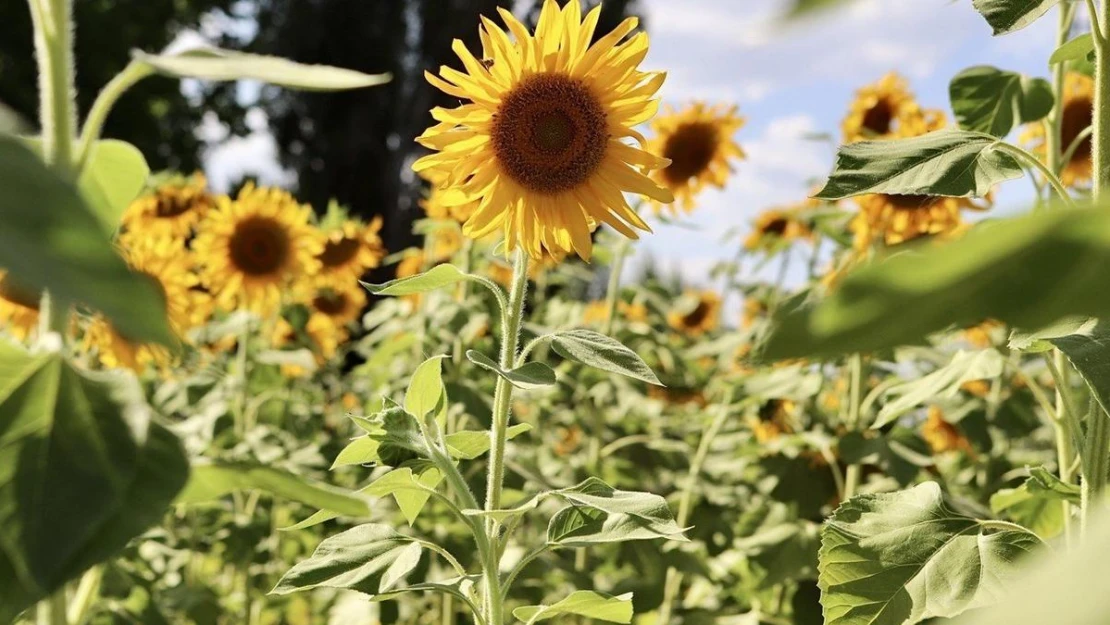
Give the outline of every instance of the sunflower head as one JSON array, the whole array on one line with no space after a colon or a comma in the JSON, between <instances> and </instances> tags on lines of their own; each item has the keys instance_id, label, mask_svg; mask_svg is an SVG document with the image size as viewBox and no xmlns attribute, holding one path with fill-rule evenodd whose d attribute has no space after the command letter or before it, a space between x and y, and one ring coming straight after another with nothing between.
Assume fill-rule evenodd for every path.
<instances>
[{"instance_id":1,"label":"sunflower head","mask_svg":"<svg viewBox=\"0 0 1110 625\"><path fill-rule=\"evenodd\" d=\"M36 329L39 322L39 310L41 294L35 290L27 288L17 283L6 271L0 270L0 329L5 331L18 340L26 340Z\"/></svg>"},{"instance_id":2,"label":"sunflower head","mask_svg":"<svg viewBox=\"0 0 1110 625\"><path fill-rule=\"evenodd\" d=\"M310 314L328 317L337 327L344 327L358 319L367 302L367 297L363 288L356 282L351 282L344 286L325 283L321 283L308 303Z\"/></svg>"},{"instance_id":3,"label":"sunflower head","mask_svg":"<svg viewBox=\"0 0 1110 625\"><path fill-rule=\"evenodd\" d=\"M764 444L771 442L784 434L793 432L791 421L796 405L793 400L773 398L766 401L760 405L758 412L749 422L757 442Z\"/></svg>"},{"instance_id":4,"label":"sunflower head","mask_svg":"<svg viewBox=\"0 0 1110 625\"><path fill-rule=\"evenodd\" d=\"M573 252L588 260L592 251L589 222L607 223L629 238L637 238L636 229L650 230L627 202L624 192L643 195L665 203L673 200L672 194L642 173L663 166L666 161L625 142L627 138L643 139L633 128L651 118L658 107L654 95L663 82L663 74L642 72L637 67L647 53L647 34L634 34L638 20L629 17L610 33L594 41L600 6L583 16L579 0L571 0L562 8L553 0L545 0L535 33L531 33L507 10L499 9L508 32L484 17L480 30L482 61L457 41L453 44L465 71L442 67L439 76L427 74L429 82L465 103L454 109L435 108L431 114L438 122L417 140L435 152L416 161L414 170L477 203L462 232L476 240L499 230L504 233L507 252L521 246L534 260L542 258L544 250L564 254Z\"/></svg>"},{"instance_id":5,"label":"sunflower head","mask_svg":"<svg viewBox=\"0 0 1110 625\"><path fill-rule=\"evenodd\" d=\"M320 269L319 255L324 252L324 244L309 222L311 208L297 203L291 195L281 190L247 185L234 200L224 197L208 215L193 245L201 265L201 280L220 306L228 310L241 307L265 316L277 312L285 291L300 292Z\"/></svg>"},{"instance_id":6,"label":"sunflower head","mask_svg":"<svg viewBox=\"0 0 1110 625\"><path fill-rule=\"evenodd\" d=\"M444 186L444 176L433 170L426 170L420 173L429 183L428 195L420 201L420 205L430 219L443 220L453 220L461 224L465 223L475 212L478 206L478 202L458 189L448 186Z\"/></svg>"},{"instance_id":7,"label":"sunflower head","mask_svg":"<svg viewBox=\"0 0 1110 625\"><path fill-rule=\"evenodd\" d=\"M1077 72L1069 72L1065 78L1060 124L1060 149L1065 152L1074 146L1074 150L1060 173L1061 180L1065 185L1073 187L1084 187L1090 184L1093 172L1092 145L1090 134L1080 140L1080 136L1093 124L1094 82L1090 76ZM1028 125L1018 139L1028 145L1043 159L1046 151L1044 121Z\"/></svg>"},{"instance_id":8,"label":"sunflower head","mask_svg":"<svg viewBox=\"0 0 1110 625\"><path fill-rule=\"evenodd\" d=\"M169 374L175 355L171 350L161 345L137 342L118 332L107 319L98 316L92 319L86 328L82 343L82 350L92 356L101 366L111 369L121 368L128 369L140 375L153 370L163 377Z\"/></svg>"},{"instance_id":9,"label":"sunflower head","mask_svg":"<svg viewBox=\"0 0 1110 625\"><path fill-rule=\"evenodd\" d=\"M721 306L721 300L719 295L712 291L689 292L677 302L675 308L668 314L668 323L674 329L691 336L698 336L714 329L718 326Z\"/></svg>"},{"instance_id":10,"label":"sunflower head","mask_svg":"<svg viewBox=\"0 0 1110 625\"><path fill-rule=\"evenodd\" d=\"M722 189L732 171L730 160L745 158L745 154L733 137L746 121L737 114L737 107L720 105L711 107L697 101L679 112L669 108L651 123L654 136L648 147L654 154L670 161L667 166L654 172L651 177L674 194L676 201L670 208L675 213L679 204L687 213L694 208L696 197L708 184ZM658 212L663 206L657 202L653 204Z\"/></svg>"},{"instance_id":11,"label":"sunflower head","mask_svg":"<svg viewBox=\"0 0 1110 625\"><path fill-rule=\"evenodd\" d=\"M923 133L922 127L926 124L926 117L910 91L904 78L895 73L890 73L875 83L861 88L857 92L848 114L842 123L844 142L848 143L868 139L881 139L916 136Z\"/></svg>"},{"instance_id":12,"label":"sunflower head","mask_svg":"<svg viewBox=\"0 0 1110 625\"><path fill-rule=\"evenodd\" d=\"M353 282L360 278L367 270L379 266L385 255L385 249L380 236L382 222L380 217L375 217L368 225L356 220L346 219L336 227L320 231L322 249L317 256L321 278L334 282Z\"/></svg>"},{"instance_id":13,"label":"sunflower head","mask_svg":"<svg viewBox=\"0 0 1110 625\"><path fill-rule=\"evenodd\" d=\"M216 203L216 198L207 191L207 180L203 174L197 172L190 177L174 177L161 184L152 191L133 201L122 217L123 231L141 236L153 235L158 236L168 236L184 240L190 236L199 222Z\"/></svg>"},{"instance_id":14,"label":"sunflower head","mask_svg":"<svg viewBox=\"0 0 1110 625\"><path fill-rule=\"evenodd\" d=\"M796 207L782 208L772 208L759 215L754 222L752 231L745 241L745 247L750 250L765 250L770 251L778 249L783 245L799 239L809 239L813 238L813 232L804 216L804 212L811 205L807 203Z\"/></svg>"}]
</instances>

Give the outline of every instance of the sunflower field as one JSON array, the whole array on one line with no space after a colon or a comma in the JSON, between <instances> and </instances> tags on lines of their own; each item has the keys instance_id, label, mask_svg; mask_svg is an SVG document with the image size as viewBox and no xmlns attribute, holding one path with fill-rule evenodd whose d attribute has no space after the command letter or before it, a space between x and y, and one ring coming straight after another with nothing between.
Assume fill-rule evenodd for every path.
<instances>
[{"instance_id":1,"label":"sunflower field","mask_svg":"<svg viewBox=\"0 0 1110 625\"><path fill-rule=\"evenodd\" d=\"M794 202L749 215L750 227L719 233L732 255L693 281L633 261L637 246L666 228L687 228L707 193L727 187L746 163L745 113L734 101L661 102L660 89L675 73L649 63L650 37L634 16L612 21L597 1L543 0L531 15L501 6L466 23L478 45L444 41L456 60L422 76L451 106L433 106L405 174L422 188L412 245L397 242L388 209L369 217L337 200L315 207L289 188L254 181L221 190L199 171L152 171L133 144L106 136L106 120L128 91L148 79L210 84L244 80L290 91L335 92L381 89L395 77L211 46L158 53L139 51L87 106L79 106L74 67L82 0L26 0L33 26L39 119L29 125L0 113L0 625L487 625L602 622L644 625L1110 624L1105 548L1110 549L1110 326L1110 160L1110 0L958 0L999 38L1033 26L1052 29L1056 42L1042 77L980 64L947 79L949 102L927 107L903 73L879 74L838 111L835 166ZM851 0L783 1L783 25L851 9ZM1020 210L999 210L999 193L1020 184L1029 198Z\"/></svg>"}]
</instances>

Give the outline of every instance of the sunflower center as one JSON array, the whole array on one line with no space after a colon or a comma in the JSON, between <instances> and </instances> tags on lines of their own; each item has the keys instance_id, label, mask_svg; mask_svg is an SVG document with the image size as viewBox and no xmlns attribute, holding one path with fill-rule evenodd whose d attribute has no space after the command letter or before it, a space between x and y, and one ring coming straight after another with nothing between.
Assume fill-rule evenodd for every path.
<instances>
[{"instance_id":1,"label":"sunflower center","mask_svg":"<svg viewBox=\"0 0 1110 625\"><path fill-rule=\"evenodd\" d=\"M346 309L347 301L345 295L330 290L319 293L313 300L313 307L320 312L330 316L338 315Z\"/></svg>"},{"instance_id":2,"label":"sunflower center","mask_svg":"<svg viewBox=\"0 0 1110 625\"><path fill-rule=\"evenodd\" d=\"M1068 101L1065 105L1062 113L1061 130L1061 142L1064 149L1068 149L1079 135L1092 124L1092 101L1087 98L1079 98ZM1075 151L1072 160L1077 161L1090 160L1092 153L1092 143L1089 135L1080 142Z\"/></svg>"},{"instance_id":3,"label":"sunflower center","mask_svg":"<svg viewBox=\"0 0 1110 625\"><path fill-rule=\"evenodd\" d=\"M686 314L683 320L687 327L698 327L708 318L711 308L707 302L703 301L699 301L697 305L693 310Z\"/></svg>"},{"instance_id":4,"label":"sunflower center","mask_svg":"<svg viewBox=\"0 0 1110 625\"><path fill-rule=\"evenodd\" d=\"M177 192L163 192L158 195L155 211L156 216L162 218L170 218L178 216L187 212L191 209L192 203L189 198Z\"/></svg>"},{"instance_id":5,"label":"sunflower center","mask_svg":"<svg viewBox=\"0 0 1110 625\"><path fill-rule=\"evenodd\" d=\"M758 414L759 420L763 422L770 422L776 420L784 410L784 406L782 400L776 399L771 399L761 405Z\"/></svg>"},{"instance_id":6,"label":"sunflower center","mask_svg":"<svg viewBox=\"0 0 1110 625\"><path fill-rule=\"evenodd\" d=\"M281 224L269 218L263 217L251 217L238 224L230 240L230 251L231 259L236 268L249 275L256 276L271 274L283 267L290 253L290 242L288 234Z\"/></svg>"},{"instance_id":7,"label":"sunflower center","mask_svg":"<svg viewBox=\"0 0 1110 625\"><path fill-rule=\"evenodd\" d=\"M893 115L893 111L889 103L886 99L881 99L873 106L865 112L862 122L862 127L877 135L885 135L890 133L892 129Z\"/></svg>"},{"instance_id":8,"label":"sunflower center","mask_svg":"<svg viewBox=\"0 0 1110 625\"><path fill-rule=\"evenodd\" d=\"M667 139L663 149L663 156L671 160L671 164L662 171L663 175L670 183L681 183L699 175L706 170L712 161L718 145L718 133L716 128L709 123L695 122L682 125Z\"/></svg>"},{"instance_id":9,"label":"sunflower center","mask_svg":"<svg viewBox=\"0 0 1110 625\"><path fill-rule=\"evenodd\" d=\"M331 268L342 266L354 259L360 248L360 242L356 239L348 237L344 237L337 241L329 240L325 245L325 247L319 258L324 267Z\"/></svg>"},{"instance_id":10,"label":"sunflower center","mask_svg":"<svg viewBox=\"0 0 1110 625\"><path fill-rule=\"evenodd\" d=\"M938 202L940 198L934 196L922 195L885 195L884 197L888 203L898 209L911 211L915 210L928 209Z\"/></svg>"},{"instance_id":11,"label":"sunflower center","mask_svg":"<svg viewBox=\"0 0 1110 625\"><path fill-rule=\"evenodd\" d=\"M789 223L787 219L782 217L777 217L766 224L763 229L764 233L780 237L784 235L788 227Z\"/></svg>"},{"instance_id":12,"label":"sunflower center","mask_svg":"<svg viewBox=\"0 0 1110 625\"><path fill-rule=\"evenodd\" d=\"M4 275L0 280L0 298L19 306L32 310L38 310L40 303L40 297L32 290L19 285L8 275Z\"/></svg>"},{"instance_id":13,"label":"sunflower center","mask_svg":"<svg viewBox=\"0 0 1110 625\"><path fill-rule=\"evenodd\" d=\"M502 169L510 178L530 191L547 194L555 194L573 189L589 179L599 168L604 158L609 138L607 115L601 103L584 82L568 76L557 74L539 74L525 79L506 95L494 119L491 134L493 150Z\"/></svg>"}]
</instances>

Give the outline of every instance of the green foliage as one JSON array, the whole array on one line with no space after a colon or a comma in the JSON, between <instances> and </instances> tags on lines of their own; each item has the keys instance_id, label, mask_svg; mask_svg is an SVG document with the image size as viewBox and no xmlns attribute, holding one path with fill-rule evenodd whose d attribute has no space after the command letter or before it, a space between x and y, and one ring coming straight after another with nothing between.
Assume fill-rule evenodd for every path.
<instances>
[{"instance_id":1,"label":"green foliage","mask_svg":"<svg viewBox=\"0 0 1110 625\"><path fill-rule=\"evenodd\" d=\"M274 468L246 462L207 462L194 464L188 483L175 500L177 504L197 504L217 500L233 492L260 490L282 498L320 508L335 510L343 514L355 516L365 516L370 512L365 498L349 494L345 491Z\"/></svg>"},{"instance_id":2,"label":"green foliage","mask_svg":"<svg viewBox=\"0 0 1110 625\"><path fill-rule=\"evenodd\" d=\"M807 356L826 357L856 351L873 351L916 342L951 325L968 326L992 318L1018 327L1039 328L1071 315L1104 315L1110 304L1097 269L1110 252L1110 241L1103 235L1110 226L1110 213L1091 209L1037 214L979 226L955 243L921 246L895 255L849 275L833 294L814 306L790 310L778 317L778 326L766 345L765 357L774 359Z\"/></svg>"},{"instance_id":3,"label":"green foliage","mask_svg":"<svg viewBox=\"0 0 1110 625\"><path fill-rule=\"evenodd\" d=\"M963 130L943 130L908 139L857 142L845 145L839 149L835 167L825 186L815 197L820 199L835 200L868 193L949 196L985 196L998 183L1021 177L1022 169L1012 156L998 149L999 139L991 135Z\"/></svg>"},{"instance_id":4,"label":"green foliage","mask_svg":"<svg viewBox=\"0 0 1110 625\"><path fill-rule=\"evenodd\" d=\"M1062 45L1054 51L1049 60L1049 65L1055 65L1075 61L1085 61L1094 51L1094 41L1091 33L1086 33L1077 36Z\"/></svg>"},{"instance_id":5,"label":"green foliage","mask_svg":"<svg viewBox=\"0 0 1110 625\"><path fill-rule=\"evenodd\" d=\"M1051 84L1044 79L1028 77L1019 73L1002 70L989 66L978 66L966 69L953 78L950 84L950 96L953 110L960 127L965 130L983 133L1004 138L1016 125L1037 121L1048 115L1055 103Z\"/></svg>"},{"instance_id":6,"label":"green foliage","mask_svg":"<svg viewBox=\"0 0 1110 625\"><path fill-rule=\"evenodd\" d=\"M518 619L529 624L563 616L576 615L603 621L626 624L631 623L633 612L632 607L631 594L613 596L591 591L577 591L553 604L518 607L512 613Z\"/></svg>"},{"instance_id":7,"label":"green foliage","mask_svg":"<svg viewBox=\"0 0 1110 625\"><path fill-rule=\"evenodd\" d=\"M283 594L320 587L339 588L354 590L375 596L390 591L416 567L422 555L423 548L411 539L397 533L389 526L378 524L363 524L323 540L309 559L300 562L286 573L271 592L275 594Z\"/></svg>"},{"instance_id":8,"label":"green foliage","mask_svg":"<svg viewBox=\"0 0 1110 625\"><path fill-rule=\"evenodd\" d=\"M402 296L429 292L467 280L468 276L456 267L449 264L441 264L421 274L397 279L378 285L362 283L365 288L375 295L388 296Z\"/></svg>"},{"instance_id":9,"label":"green foliage","mask_svg":"<svg viewBox=\"0 0 1110 625\"><path fill-rule=\"evenodd\" d=\"M981 13L993 30L995 35L1007 34L1024 28L1040 17L1059 2L1059 0L973 0L973 6Z\"/></svg>"},{"instance_id":10,"label":"green foliage","mask_svg":"<svg viewBox=\"0 0 1110 625\"><path fill-rule=\"evenodd\" d=\"M993 379L1001 375L1005 361L998 351L991 349L975 352L958 352L949 364L929 374L896 386L890 389L889 394L894 399L885 404L871 427L877 429L890 424L909 411L925 403L945 397L954 397L963 383L974 380Z\"/></svg>"},{"instance_id":11,"label":"green foliage","mask_svg":"<svg viewBox=\"0 0 1110 625\"><path fill-rule=\"evenodd\" d=\"M927 483L893 494L860 496L840 506L822 531L819 578L826 625L883 624L898 625L916 623L932 617L954 617L965 611L990 604L1005 588L1005 580L1015 572L1018 559L1040 543L1027 532L1007 530L989 531L979 520L959 514L943 496L937 483Z\"/></svg>"},{"instance_id":12,"label":"green foliage","mask_svg":"<svg viewBox=\"0 0 1110 625\"><path fill-rule=\"evenodd\" d=\"M252 79L289 88L320 91L342 90L376 86L390 81L390 75L369 75L351 70L326 66L310 66L275 57L216 49L197 49L174 55L155 55L134 51L132 56L136 62L143 64L162 74L177 78L191 78L220 81Z\"/></svg>"},{"instance_id":13,"label":"green foliage","mask_svg":"<svg viewBox=\"0 0 1110 625\"><path fill-rule=\"evenodd\" d=\"M480 367L492 372L508 381L518 388L526 390L539 388L554 385L556 381L555 372L546 364L539 362L530 362L518 367L506 371L491 359L480 352L473 350L468 350L466 354L468 360Z\"/></svg>"},{"instance_id":14,"label":"green foliage","mask_svg":"<svg viewBox=\"0 0 1110 625\"><path fill-rule=\"evenodd\" d=\"M19 284L33 290L47 289L58 302L80 302L104 313L119 331L134 339L173 344L174 339L165 319L165 304L156 287L146 279L131 272L112 247L102 220L87 206L73 186L62 180L28 149L12 138L0 135L0 204L0 217L6 225L0 232L0 265L12 273Z\"/></svg>"},{"instance_id":15,"label":"green foliage","mask_svg":"<svg viewBox=\"0 0 1110 625\"><path fill-rule=\"evenodd\" d=\"M656 385L661 385L659 379L639 355L616 340L593 331L581 329L558 332L552 335L551 340L554 351L566 359L605 371L615 373Z\"/></svg>"},{"instance_id":16,"label":"green foliage","mask_svg":"<svg viewBox=\"0 0 1110 625\"><path fill-rule=\"evenodd\" d=\"M0 343L0 486L0 573L5 581L0 587L0 621L5 623L88 568L117 553L131 539L158 521L185 481L189 468L177 437L156 422L137 382L130 376L118 373L95 374L75 369L57 353L30 354L8 344Z\"/></svg>"}]
</instances>

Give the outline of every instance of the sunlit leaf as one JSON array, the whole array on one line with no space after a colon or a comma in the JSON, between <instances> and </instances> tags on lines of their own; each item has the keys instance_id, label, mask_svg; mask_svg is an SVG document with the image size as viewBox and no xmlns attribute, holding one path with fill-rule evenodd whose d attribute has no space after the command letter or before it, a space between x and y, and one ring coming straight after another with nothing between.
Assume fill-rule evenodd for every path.
<instances>
[{"instance_id":1,"label":"sunlit leaf","mask_svg":"<svg viewBox=\"0 0 1110 625\"><path fill-rule=\"evenodd\" d=\"M622 375L656 385L662 385L653 371L636 353L616 340L596 332L580 329L557 332L552 339L552 347L560 356L587 366Z\"/></svg>"},{"instance_id":2,"label":"sunlit leaf","mask_svg":"<svg viewBox=\"0 0 1110 625\"><path fill-rule=\"evenodd\" d=\"M354 516L365 516L369 514L369 507L364 497L275 468L246 462L207 462L194 464L192 474L186 487L177 498L176 504L195 504L216 500L233 492L245 490L260 490L281 498L299 502L311 506L338 511L343 514Z\"/></svg>"},{"instance_id":3,"label":"sunlit leaf","mask_svg":"<svg viewBox=\"0 0 1110 625\"><path fill-rule=\"evenodd\" d=\"M348 589L374 595L391 591L419 562L422 552L421 546L410 538L399 534L386 525L364 524L323 540L311 557L299 562L283 576L271 593L280 595L322 587Z\"/></svg>"},{"instance_id":4,"label":"sunlit leaf","mask_svg":"<svg viewBox=\"0 0 1110 625\"><path fill-rule=\"evenodd\" d=\"M989 66L975 66L962 71L952 79L949 89L953 111L960 127L969 131L980 132L1003 138L1018 124L1029 123L1042 119L1052 110L1054 102L1051 84L1044 79L1028 77L1016 72L1005 71Z\"/></svg>"},{"instance_id":5,"label":"sunlit leaf","mask_svg":"<svg viewBox=\"0 0 1110 625\"><path fill-rule=\"evenodd\" d=\"M486 431L479 431L465 430L451 433L445 436L449 454L455 458L469 460L477 459L489 451L490 447L490 434ZM506 440L511 440L519 435L532 430L532 424L515 424L506 429Z\"/></svg>"},{"instance_id":6,"label":"sunlit leaf","mask_svg":"<svg viewBox=\"0 0 1110 625\"><path fill-rule=\"evenodd\" d=\"M626 624L631 622L633 614L632 593L616 596L591 591L576 591L552 605L525 606L514 609L512 615L528 624L568 615L576 615L603 621Z\"/></svg>"},{"instance_id":7,"label":"sunlit leaf","mask_svg":"<svg viewBox=\"0 0 1110 625\"><path fill-rule=\"evenodd\" d=\"M1094 52L1094 41L1091 33L1084 33L1070 40L1055 50L1049 60L1049 65L1055 65L1072 61L1086 60L1090 54Z\"/></svg>"},{"instance_id":8,"label":"sunlit leaf","mask_svg":"<svg viewBox=\"0 0 1110 625\"><path fill-rule=\"evenodd\" d=\"M993 30L995 35L1010 33L1024 28L1043 15L1060 0L973 0L972 4L981 13Z\"/></svg>"},{"instance_id":9,"label":"sunlit leaf","mask_svg":"<svg viewBox=\"0 0 1110 625\"><path fill-rule=\"evenodd\" d=\"M144 187L150 172L147 162L140 151L129 143L116 140L101 140L94 145L89 159L78 181L79 190L103 225L106 232L114 232L119 226L121 217L131 201L137 197Z\"/></svg>"},{"instance_id":10,"label":"sunlit leaf","mask_svg":"<svg viewBox=\"0 0 1110 625\"><path fill-rule=\"evenodd\" d=\"M252 79L294 89L326 91L354 89L384 84L391 79L389 74L369 75L352 70L322 65L307 65L276 57L210 48L182 52L178 54L155 55L133 50L132 56L135 60L145 64L162 74L174 77L221 81Z\"/></svg>"},{"instance_id":11,"label":"sunlit leaf","mask_svg":"<svg viewBox=\"0 0 1110 625\"><path fill-rule=\"evenodd\" d=\"M465 355L470 361L482 368L492 372L508 381L516 387L526 390L534 389L553 385L557 382L555 372L548 366L540 362L530 362L514 369L504 370L494 361L480 352L473 350L468 350Z\"/></svg>"},{"instance_id":12,"label":"sunlit leaf","mask_svg":"<svg viewBox=\"0 0 1110 625\"><path fill-rule=\"evenodd\" d=\"M467 275L456 267L449 264L440 264L424 273L394 280L378 285L362 283L365 288L374 294L384 296L402 296L429 292L464 281L469 279Z\"/></svg>"},{"instance_id":13,"label":"sunlit leaf","mask_svg":"<svg viewBox=\"0 0 1110 625\"><path fill-rule=\"evenodd\" d=\"M876 429L882 428L916 407L940 398L955 396L964 382L999 377L1005 365L1005 359L997 350L989 349L976 352L958 352L949 364L927 375L906 382L891 388L888 394L895 398L885 403L871 428Z\"/></svg>"}]
</instances>

